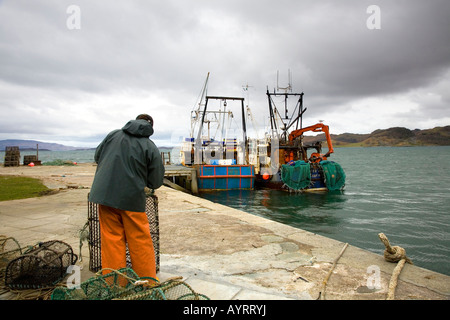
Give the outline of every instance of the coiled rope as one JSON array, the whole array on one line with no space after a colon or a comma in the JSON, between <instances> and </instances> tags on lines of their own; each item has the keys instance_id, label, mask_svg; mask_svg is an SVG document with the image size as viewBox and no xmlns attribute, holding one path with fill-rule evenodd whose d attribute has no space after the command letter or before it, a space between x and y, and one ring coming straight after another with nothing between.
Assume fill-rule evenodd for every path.
<instances>
[{"instance_id":1,"label":"coiled rope","mask_svg":"<svg viewBox=\"0 0 450 320\"><path fill-rule=\"evenodd\" d=\"M386 261L394 263L398 263L396 267L394 268L389 285L387 300L393 300L395 297L395 290L397 285L397 281L401 271L405 263L413 264L411 260L407 257L405 249L398 246L391 246L388 239L384 233L379 233L378 235L380 239L386 248L384 252L384 257Z\"/></svg>"}]
</instances>

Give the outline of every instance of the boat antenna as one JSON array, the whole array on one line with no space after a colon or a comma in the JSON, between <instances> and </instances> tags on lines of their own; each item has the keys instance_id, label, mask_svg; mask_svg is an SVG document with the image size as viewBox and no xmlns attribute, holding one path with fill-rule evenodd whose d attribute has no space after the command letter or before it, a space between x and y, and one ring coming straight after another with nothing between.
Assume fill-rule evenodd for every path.
<instances>
[{"instance_id":1,"label":"boat antenna","mask_svg":"<svg viewBox=\"0 0 450 320\"><path fill-rule=\"evenodd\" d=\"M289 92L292 92L292 78L290 69L288 69L288 86L286 87L280 87L279 84L279 71L277 71L277 91L282 90L284 90L286 94L289 90Z\"/></svg>"},{"instance_id":2,"label":"boat antenna","mask_svg":"<svg viewBox=\"0 0 450 320\"><path fill-rule=\"evenodd\" d=\"M249 105L249 88L251 88L254 86L249 86L248 82L247 84L242 86L243 90L246 91L247 95L247 109Z\"/></svg>"}]
</instances>

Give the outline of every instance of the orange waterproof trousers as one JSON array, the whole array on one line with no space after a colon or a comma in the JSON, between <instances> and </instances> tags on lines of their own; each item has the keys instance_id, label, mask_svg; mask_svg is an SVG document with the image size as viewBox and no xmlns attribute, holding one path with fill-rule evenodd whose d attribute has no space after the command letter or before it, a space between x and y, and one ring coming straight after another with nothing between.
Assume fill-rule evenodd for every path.
<instances>
[{"instance_id":1,"label":"orange waterproof trousers","mask_svg":"<svg viewBox=\"0 0 450 320\"><path fill-rule=\"evenodd\" d=\"M116 270L126 267L126 243L128 246L132 267L139 277L151 277L156 279L156 266L155 253L149 227L149 222L145 212L136 212L123 210L101 205L99 205L99 216L101 239L101 253L102 269L108 268Z\"/></svg>"}]
</instances>

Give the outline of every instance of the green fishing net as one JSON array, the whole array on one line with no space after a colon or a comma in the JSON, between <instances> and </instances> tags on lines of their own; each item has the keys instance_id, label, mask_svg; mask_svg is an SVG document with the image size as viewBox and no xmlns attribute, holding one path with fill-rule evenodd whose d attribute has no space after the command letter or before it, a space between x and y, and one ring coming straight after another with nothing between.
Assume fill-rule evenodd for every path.
<instances>
[{"instance_id":1,"label":"green fishing net","mask_svg":"<svg viewBox=\"0 0 450 320\"><path fill-rule=\"evenodd\" d=\"M291 189L298 190L306 188L310 185L311 179L310 164L306 162L301 160L302 161L297 161L292 165L282 165L281 170L281 178L284 183Z\"/></svg>"},{"instance_id":2,"label":"green fishing net","mask_svg":"<svg viewBox=\"0 0 450 320\"><path fill-rule=\"evenodd\" d=\"M294 190L300 190L305 189L311 186L312 179L311 176L311 164L301 160L295 162L292 164L286 164L281 166L281 178L287 187ZM333 191L342 189L345 184L345 180L346 176L344 171L340 165L333 161L324 160L320 162L319 165L323 181L328 190Z\"/></svg>"},{"instance_id":3,"label":"green fishing net","mask_svg":"<svg viewBox=\"0 0 450 320\"><path fill-rule=\"evenodd\" d=\"M324 175L324 181L327 187L327 189L332 191L341 189L344 187L345 183L346 176L344 171L341 166L337 163L332 161L325 160L320 162L320 167L321 165Z\"/></svg>"}]
</instances>

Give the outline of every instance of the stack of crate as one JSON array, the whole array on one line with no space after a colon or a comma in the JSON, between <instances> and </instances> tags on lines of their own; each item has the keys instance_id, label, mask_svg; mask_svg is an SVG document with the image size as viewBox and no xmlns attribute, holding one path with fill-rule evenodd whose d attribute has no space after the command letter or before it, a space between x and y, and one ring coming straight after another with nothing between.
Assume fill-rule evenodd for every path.
<instances>
[{"instance_id":1,"label":"stack of crate","mask_svg":"<svg viewBox=\"0 0 450 320\"><path fill-rule=\"evenodd\" d=\"M17 146L7 146L5 149L4 165L5 167L12 166L19 166L20 164L20 154L19 147Z\"/></svg>"},{"instance_id":2,"label":"stack of crate","mask_svg":"<svg viewBox=\"0 0 450 320\"><path fill-rule=\"evenodd\" d=\"M34 163L36 165L37 160L37 156L35 155L25 155L24 157L23 164L25 165L29 165L30 163Z\"/></svg>"}]
</instances>

